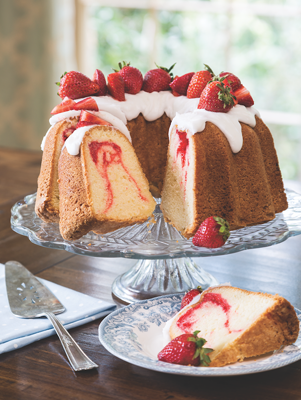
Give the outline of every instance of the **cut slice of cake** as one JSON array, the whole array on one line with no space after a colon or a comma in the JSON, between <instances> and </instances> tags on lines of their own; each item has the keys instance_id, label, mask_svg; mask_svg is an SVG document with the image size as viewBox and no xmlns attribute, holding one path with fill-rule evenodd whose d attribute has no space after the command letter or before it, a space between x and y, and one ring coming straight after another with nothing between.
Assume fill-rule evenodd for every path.
<instances>
[{"instance_id":1,"label":"cut slice of cake","mask_svg":"<svg viewBox=\"0 0 301 400\"><path fill-rule=\"evenodd\" d=\"M131 143L120 131L111 126L95 125L77 129L72 140L79 136L83 137L80 147L80 154L72 155L68 153L67 142L59 161L60 222L60 231L65 240L75 240L92 230L97 233L103 234L127 226L146 221L153 214L156 204L149 190L149 186Z\"/></svg>"},{"instance_id":2,"label":"cut slice of cake","mask_svg":"<svg viewBox=\"0 0 301 400\"><path fill-rule=\"evenodd\" d=\"M43 144L43 155L40 173L38 180L38 187L35 208L36 213L44 222L59 222L59 202L58 173L58 162L61 152L61 151L66 139L71 135L76 128L78 118L73 117L69 119L59 122L51 128L46 136L45 141Z\"/></svg>"},{"instance_id":3,"label":"cut slice of cake","mask_svg":"<svg viewBox=\"0 0 301 400\"><path fill-rule=\"evenodd\" d=\"M247 291L229 286L219 286L221 287L210 288L202 293L198 302L181 310L172 321L169 332L171 339L183 334L200 331L198 336L207 340L206 347L214 350L210 355L210 367L219 367L242 360L246 358L261 355L293 343L297 340L299 332L299 321L293 307L287 300L280 296Z\"/></svg>"}]
</instances>

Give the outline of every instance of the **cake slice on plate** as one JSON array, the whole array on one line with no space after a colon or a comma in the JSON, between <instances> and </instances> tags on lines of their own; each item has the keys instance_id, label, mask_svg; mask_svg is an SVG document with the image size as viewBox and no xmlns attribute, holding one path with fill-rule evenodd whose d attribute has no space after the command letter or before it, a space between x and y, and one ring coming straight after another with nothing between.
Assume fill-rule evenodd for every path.
<instances>
[{"instance_id":1,"label":"cake slice on plate","mask_svg":"<svg viewBox=\"0 0 301 400\"><path fill-rule=\"evenodd\" d=\"M210 355L211 362L209 367L218 367L244 360L244 358L261 355L278 349L282 346L290 345L297 340L299 332L299 321L293 307L287 300L280 296L248 291L229 286L221 286L210 288L202 293L199 301L192 305L188 305L176 315L171 324L169 332L171 339L186 333L192 333L200 330L198 336L206 339L206 347L214 350Z\"/></svg>"}]
</instances>

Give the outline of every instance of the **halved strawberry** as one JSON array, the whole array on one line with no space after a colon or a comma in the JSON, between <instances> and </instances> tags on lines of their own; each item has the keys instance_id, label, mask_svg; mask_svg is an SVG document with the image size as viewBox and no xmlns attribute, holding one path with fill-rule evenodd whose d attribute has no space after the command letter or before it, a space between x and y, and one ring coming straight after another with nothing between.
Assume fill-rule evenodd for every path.
<instances>
[{"instance_id":1,"label":"halved strawberry","mask_svg":"<svg viewBox=\"0 0 301 400\"><path fill-rule=\"evenodd\" d=\"M177 93L176 96L178 95L182 95L186 96L188 87L191 80L194 75L194 72L191 72L179 77L178 76L174 78L174 79L169 85L172 89L172 93L176 92Z\"/></svg>"},{"instance_id":2,"label":"halved strawberry","mask_svg":"<svg viewBox=\"0 0 301 400\"><path fill-rule=\"evenodd\" d=\"M75 109L73 108L76 103L75 101L67 97L64 98L64 99L59 105L55 106L51 112L52 115L68 111Z\"/></svg>"},{"instance_id":3,"label":"halved strawberry","mask_svg":"<svg viewBox=\"0 0 301 400\"><path fill-rule=\"evenodd\" d=\"M92 80L94 82L99 85L99 91L94 95L97 96L105 96L107 93L107 87L105 77L103 73L98 69L96 69L93 75Z\"/></svg>"},{"instance_id":4,"label":"halved strawberry","mask_svg":"<svg viewBox=\"0 0 301 400\"><path fill-rule=\"evenodd\" d=\"M98 124L99 125L103 125L112 126L112 124L93 114L87 111L83 110L81 112L79 121L76 128L78 129L80 127L85 126Z\"/></svg>"},{"instance_id":5,"label":"halved strawberry","mask_svg":"<svg viewBox=\"0 0 301 400\"><path fill-rule=\"evenodd\" d=\"M237 90L242 85L240 80L238 77L231 73L227 72L223 72L218 75L221 77L225 77L224 83L226 86L226 82L232 88L233 92Z\"/></svg>"},{"instance_id":6,"label":"halved strawberry","mask_svg":"<svg viewBox=\"0 0 301 400\"><path fill-rule=\"evenodd\" d=\"M107 79L108 81L108 88L110 95L119 101L125 101L125 84L123 79L121 75L117 72L108 75Z\"/></svg>"},{"instance_id":7,"label":"halved strawberry","mask_svg":"<svg viewBox=\"0 0 301 400\"><path fill-rule=\"evenodd\" d=\"M75 104L73 108L75 110L84 110L99 111L98 106L95 100L90 97L87 98L82 100L76 103Z\"/></svg>"},{"instance_id":8,"label":"halved strawberry","mask_svg":"<svg viewBox=\"0 0 301 400\"><path fill-rule=\"evenodd\" d=\"M241 87L234 92L234 96L235 96L238 102L238 104L243 105L247 107L252 107L250 106L254 105L254 101L249 91L242 85L241 86Z\"/></svg>"},{"instance_id":9,"label":"halved strawberry","mask_svg":"<svg viewBox=\"0 0 301 400\"><path fill-rule=\"evenodd\" d=\"M191 79L187 90L187 97L190 98L198 98L202 95L201 94L208 82L212 80L214 74L210 67L205 64L206 70L203 70L195 73Z\"/></svg>"}]
</instances>

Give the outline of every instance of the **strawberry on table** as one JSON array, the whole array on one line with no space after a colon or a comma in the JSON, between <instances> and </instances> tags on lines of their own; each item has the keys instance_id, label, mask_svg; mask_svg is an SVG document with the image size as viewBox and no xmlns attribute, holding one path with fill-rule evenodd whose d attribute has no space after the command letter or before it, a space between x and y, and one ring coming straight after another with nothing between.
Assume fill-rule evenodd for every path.
<instances>
[{"instance_id":1,"label":"strawberry on table","mask_svg":"<svg viewBox=\"0 0 301 400\"><path fill-rule=\"evenodd\" d=\"M109 74L107 78L108 82L108 90L111 96L115 98L116 100L121 101L125 101L125 85L124 81L122 77L118 72L114 72L114 73Z\"/></svg>"},{"instance_id":2,"label":"strawberry on table","mask_svg":"<svg viewBox=\"0 0 301 400\"><path fill-rule=\"evenodd\" d=\"M175 364L197 366L201 365L205 366L209 365L211 361L208 354L213 351L212 349L203 347L206 342L206 340L197 336L200 331L196 331L191 334L183 334L175 338L170 342L159 352L158 357L159 360L162 361Z\"/></svg>"},{"instance_id":3,"label":"strawberry on table","mask_svg":"<svg viewBox=\"0 0 301 400\"><path fill-rule=\"evenodd\" d=\"M96 69L93 75L92 80L94 82L99 85L99 91L94 95L99 96L105 96L107 93L107 86L104 74L98 69Z\"/></svg>"},{"instance_id":4,"label":"strawberry on table","mask_svg":"<svg viewBox=\"0 0 301 400\"><path fill-rule=\"evenodd\" d=\"M195 246L211 248L217 248L223 246L227 240L230 235L229 228L229 223L221 217L212 216L203 221L192 240L192 242Z\"/></svg>"},{"instance_id":5,"label":"strawberry on table","mask_svg":"<svg viewBox=\"0 0 301 400\"><path fill-rule=\"evenodd\" d=\"M217 80L211 82L207 84L200 97L200 100L198 105L198 109L204 109L208 111L217 112L221 112L225 113L229 111L235 104L234 99L235 101L233 94L231 94L231 89L229 86L225 86L222 81Z\"/></svg>"},{"instance_id":6,"label":"strawberry on table","mask_svg":"<svg viewBox=\"0 0 301 400\"><path fill-rule=\"evenodd\" d=\"M76 102L73 100L67 97L64 98L64 99L59 105L55 106L51 112L52 115L72 110L74 109L74 105L76 105Z\"/></svg>"},{"instance_id":7,"label":"strawberry on table","mask_svg":"<svg viewBox=\"0 0 301 400\"><path fill-rule=\"evenodd\" d=\"M243 105L247 107L252 107L250 106L254 105L254 101L249 91L242 85L241 86L241 87L234 92L234 96L236 97L238 104Z\"/></svg>"},{"instance_id":8,"label":"strawberry on table","mask_svg":"<svg viewBox=\"0 0 301 400\"><path fill-rule=\"evenodd\" d=\"M210 67L208 65L204 64L206 68L206 69L195 73L192 77L189 84L187 91L187 97L190 98L199 98L202 92L209 81L211 81L214 76L214 74Z\"/></svg>"},{"instance_id":9,"label":"strawberry on table","mask_svg":"<svg viewBox=\"0 0 301 400\"><path fill-rule=\"evenodd\" d=\"M80 116L79 122L77 124L76 129L80 128L80 127L98 124L99 125L103 125L112 126L112 124L108 122L97 116L96 115L84 110L82 110Z\"/></svg>"},{"instance_id":10,"label":"strawberry on table","mask_svg":"<svg viewBox=\"0 0 301 400\"><path fill-rule=\"evenodd\" d=\"M190 82L194 74L194 72L190 72L192 73L188 73L179 77L178 76L174 78L174 79L169 85L172 89L172 94L174 94L176 96L182 95L186 96L187 94L187 90Z\"/></svg>"},{"instance_id":11,"label":"strawberry on table","mask_svg":"<svg viewBox=\"0 0 301 400\"><path fill-rule=\"evenodd\" d=\"M61 77L60 82L56 84L60 87L58 92L59 96L63 99L67 96L71 99L77 99L83 97L94 95L99 91L99 85L80 72L72 71L66 73Z\"/></svg>"},{"instance_id":12,"label":"strawberry on table","mask_svg":"<svg viewBox=\"0 0 301 400\"><path fill-rule=\"evenodd\" d=\"M201 286L199 286L195 289L193 289L187 292L184 296L182 300L180 309L181 309L188 305L193 299L195 297L201 293L202 293L202 289Z\"/></svg>"},{"instance_id":13,"label":"strawberry on table","mask_svg":"<svg viewBox=\"0 0 301 400\"><path fill-rule=\"evenodd\" d=\"M143 90L150 93L156 91L165 91L170 89L169 83L172 81L173 75L171 72L175 64L174 64L168 69L163 67L159 67L155 69L153 69L147 72L144 77L142 89Z\"/></svg>"},{"instance_id":14,"label":"strawberry on table","mask_svg":"<svg viewBox=\"0 0 301 400\"><path fill-rule=\"evenodd\" d=\"M142 74L138 69L131 66L130 67L130 63L126 63L124 60L122 64L121 62L117 65L119 65L120 70L114 70L114 71L119 73L122 77L124 81L125 89L125 93L134 94L135 94L139 93L142 88L143 82L143 78Z\"/></svg>"},{"instance_id":15,"label":"strawberry on table","mask_svg":"<svg viewBox=\"0 0 301 400\"><path fill-rule=\"evenodd\" d=\"M240 80L238 77L231 73L227 72L223 72L218 75L221 77L225 77L225 80L223 81L225 85L229 85L233 91L233 92L237 90L242 85Z\"/></svg>"}]
</instances>

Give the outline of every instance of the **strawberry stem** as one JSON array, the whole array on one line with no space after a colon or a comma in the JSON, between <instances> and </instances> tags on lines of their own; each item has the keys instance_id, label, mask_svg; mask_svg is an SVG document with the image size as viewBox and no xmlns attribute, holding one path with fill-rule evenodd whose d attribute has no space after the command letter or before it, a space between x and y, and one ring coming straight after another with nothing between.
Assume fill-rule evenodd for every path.
<instances>
[{"instance_id":1,"label":"strawberry stem","mask_svg":"<svg viewBox=\"0 0 301 400\"><path fill-rule=\"evenodd\" d=\"M206 366L210 366L209 365L211 361L209 356L207 355L210 353L215 350L209 348L205 348L203 347L207 341L203 338L199 338L197 335L201 331L197 330L193 332L193 337L189 337L188 340L196 343L196 351L193 357L193 359L197 358L198 356L200 359L200 365Z\"/></svg>"}]
</instances>

